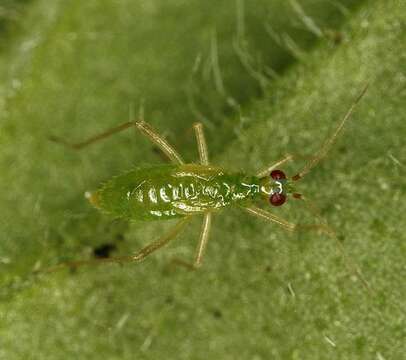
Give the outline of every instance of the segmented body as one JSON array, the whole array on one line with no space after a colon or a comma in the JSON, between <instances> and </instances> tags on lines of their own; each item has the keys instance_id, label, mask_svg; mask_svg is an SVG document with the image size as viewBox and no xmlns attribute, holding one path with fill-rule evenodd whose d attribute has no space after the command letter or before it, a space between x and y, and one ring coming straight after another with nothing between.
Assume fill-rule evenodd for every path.
<instances>
[{"instance_id":1,"label":"segmented body","mask_svg":"<svg viewBox=\"0 0 406 360\"><path fill-rule=\"evenodd\" d=\"M193 214L202 213L219 209L231 204L252 200L260 194L260 179L254 176L248 176L242 173L228 173L217 167L193 164L184 165L161 165L137 168L111 179L98 191L93 195L95 205L104 211L115 216L137 220L159 220L177 218Z\"/></svg>"},{"instance_id":2,"label":"segmented body","mask_svg":"<svg viewBox=\"0 0 406 360\"><path fill-rule=\"evenodd\" d=\"M117 217L122 217L131 220L162 220L176 218L181 218L170 232L144 247L135 254L85 261L77 261L61 264L47 271L53 271L66 266L75 267L87 264L114 262L138 262L165 245L179 234L190 220L190 215L203 214L203 221L195 259L192 264L179 260L175 262L195 270L201 265L203 256L208 240L212 219L212 212L233 204L237 204L250 214L277 224L290 231L296 230L297 226L250 203L259 197L266 197L272 206L280 206L285 203L287 195L291 194L294 199L304 199L296 190L292 183L302 178L324 158L358 102L366 91L366 86L362 92L349 109L336 130L310 162L299 172L289 180L283 171L275 168L293 158L291 154L252 176L241 173L230 173L219 167L210 166L207 148L202 123L193 124L198 146L200 164L186 164L176 150L145 121L127 122L88 139L80 143L71 144L62 139L52 139L74 149L80 149L128 128L135 127L155 144L175 165L162 165L136 168L109 181L99 190L93 193L86 192L86 196L93 205L105 212ZM334 232L324 224L310 227L326 231L335 237Z\"/></svg>"}]
</instances>

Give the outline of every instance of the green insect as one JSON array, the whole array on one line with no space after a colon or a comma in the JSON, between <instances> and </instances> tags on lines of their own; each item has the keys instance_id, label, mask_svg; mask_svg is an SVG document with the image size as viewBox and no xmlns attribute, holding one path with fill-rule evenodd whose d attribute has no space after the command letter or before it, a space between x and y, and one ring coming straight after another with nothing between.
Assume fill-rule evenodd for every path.
<instances>
[{"instance_id":1,"label":"green insect","mask_svg":"<svg viewBox=\"0 0 406 360\"><path fill-rule=\"evenodd\" d=\"M171 160L172 164L156 165L135 168L106 182L102 188L95 192L85 194L90 202L97 208L110 215L131 220L141 220L148 221L178 219L174 227L165 235L143 248L134 255L104 258L85 261L78 261L60 264L50 270L66 266L76 267L82 265L103 262L138 262L165 245L179 234L190 221L193 216L199 215L203 216L203 221L195 257L192 263L181 260L176 261L194 270L201 266L204 253L209 237L213 214L231 205L237 206L250 214L281 226L289 231L296 231L306 226L293 224L254 205L256 202L264 200L272 206L281 206L289 196L299 200L305 200L304 196L296 191L296 182L301 179L324 158L335 141L356 106L366 91L366 86L353 103L333 133L300 172L289 178L277 168L294 157L289 155L253 175L237 172L230 172L220 167L214 166L209 163L208 153L202 124L196 122L193 126L197 141L200 163L185 164L178 152L145 121L127 122L78 144L70 144L58 138L51 139L75 149L81 149L111 135L132 127L137 129L150 140ZM306 227L332 234L333 232L326 224L322 223Z\"/></svg>"}]
</instances>

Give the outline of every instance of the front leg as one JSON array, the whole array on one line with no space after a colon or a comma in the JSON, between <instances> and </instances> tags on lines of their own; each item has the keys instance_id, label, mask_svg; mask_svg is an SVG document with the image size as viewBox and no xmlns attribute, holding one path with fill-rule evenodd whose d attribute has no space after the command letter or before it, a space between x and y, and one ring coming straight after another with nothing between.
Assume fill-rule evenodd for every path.
<instances>
[{"instance_id":1,"label":"front leg","mask_svg":"<svg viewBox=\"0 0 406 360\"><path fill-rule=\"evenodd\" d=\"M324 224L296 224L286 221L286 220L260 208L253 206L242 206L240 207L249 213L249 214L267 221L275 223L281 226L286 230L292 232L303 230L317 230L325 233L329 235L335 235L335 232L328 226Z\"/></svg>"},{"instance_id":2,"label":"front leg","mask_svg":"<svg viewBox=\"0 0 406 360\"><path fill-rule=\"evenodd\" d=\"M321 223L319 224L294 224L255 206L242 206L242 208L250 214L265 220L278 224L290 232L315 230L324 233L333 239L350 272L354 274L361 282L368 292L374 295L375 293L364 276L361 270L350 257L345 250L343 245L339 240L333 228L331 228L321 216L316 208L305 198L301 197L309 209Z\"/></svg>"}]
</instances>

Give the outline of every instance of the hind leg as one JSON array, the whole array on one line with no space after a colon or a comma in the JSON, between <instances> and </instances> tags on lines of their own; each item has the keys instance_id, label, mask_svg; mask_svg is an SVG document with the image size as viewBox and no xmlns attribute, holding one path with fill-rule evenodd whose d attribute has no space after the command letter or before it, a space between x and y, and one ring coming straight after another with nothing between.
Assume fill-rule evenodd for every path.
<instances>
[{"instance_id":1,"label":"hind leg","mask_svg":"<svg viewBox=\"0 0 406 360\"><path fill-rule=\"evenodd\" d=\"M139 262L145 259L146 257L167 244L179 234L191 220L191 216L187 216L182 219L166 234L143 248L133 255L125 256L119 256L113 257L79 261L66 262L44 270L39 270L40 273L43 272L45 273L52 272L66 268L76 268L87 265L98 265L104 263L118 263L135 262Z\"/></svg>"},{"instance_id":2,"label":"hind leg","mask_svg":"<svg viewBox=\"0 0 406 360\"><path fill-rule=\"evenodd\" d=\"M183 164L184 162L182 158L179 154L163 137L159 135L153 127L144 121L139 121L137 122L127 122L94 136L87 139L81 142L77 143L68 143L65 139L56 137L50 137L50 140L64 145L72 149L76 150L80 150L90 145L107 138L115 134L134 126L144 135L160 149L171 161L177 164Z\"/></svg>"}]
</instances>

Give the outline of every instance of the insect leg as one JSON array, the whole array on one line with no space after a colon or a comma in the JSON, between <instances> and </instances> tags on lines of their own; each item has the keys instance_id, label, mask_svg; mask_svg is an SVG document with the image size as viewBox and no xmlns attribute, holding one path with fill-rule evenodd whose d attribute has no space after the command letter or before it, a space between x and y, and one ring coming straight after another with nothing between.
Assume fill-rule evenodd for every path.
<instances>
[{"instance_id":1,"label":"insect leg","mask_svg":"<svg viewBox=\"0 0 406 360\"><path fill-rule=\"evenodd\" d=\"M151 125L150 125L144 121L133 123L137 128L139 130L147 137L156 145L160 148L163 153L173 162L179 164L184 164L183 160L177 151L162 137L153 129Z\"/></svg>"},{"instance_id":2,"label":"insect leg","mask_svg":"<svg viewBox=\"0 0 406 360\"><path fill-rule=\"evenodd\" d=\"M137 122L127 122L120 125L112 128L100 134L94 136L84 141L77 143L68 143L65 139L53 136L49 138L52 141L59 143L68 147L75 150L79 150L99 141L109 137L110 136L134 126L144 135L151 141L160 148L160 149L169 159L175 163L179 164L183 164L184 162L181 157L176 150L147 123L144 121Z\"/></svg>"},{"instance_id":3,"label":"insect leg","mask_svg":"<svg viewBox=\"0 0 406 360\"><path fill-rule=\"evenodd\" d=\"M287 230L293 232L303 230L314 230L323 232L334 239L345 262L347 267L361 282L368 292L369 291L372 295L374 292L359 268L350 258L347 254L342 243L338 240L336 233L321 216L316 208L310 204L308 200L303 197L300 198L306 201L305 202L308 207L321 223L322 224L293 224L262 209L253 206L241 207L244 209L250 214L268 221L279 224Z\"/></svg>"},{"instance_id":4,"label":"insect leg","mask_svg":"<svg viewBox=\"0 0 406 360\"><path fill-rule=\"evenodd\" d=\"M127 256L119 256L107 258L102 258L89 260L66 262L47 269L41 270L38 272L53 272L65 268L76 268L85 265L96 265L104 263L115 263L136 262L140 262L146 257L160 248L164 246L177 236L184 228L189 222L191 218L189 215L177 222L177 223L168 233L151 243L147 245L143 248L133 255Z\"/></svg>"},{"instance_id":5,"label":"insect leg","mask_svg":"<svg viewBox=\"0 0 406 360\"><path fill-rule=\"evenodd\" d=\"M277 224L289 231L292 232L303 230L314 230L323 232L330 235L333 230L328 226L324 224L296 224L289 222L284 219L272 214L269 212L257 207L253 206L241 206L241 208L248 212L248 213L252 215L260 218Z\"/></svg>"},{"instance_id":6,"label":"insect leg","mask_svg":"<svg viewBox=\"0 0 406 360\"><path fill-rule=\"evenodd\" d=\"M338 238L335 231L329 226L324 218L320 214L317 208L302 196L301 199L304 200L308 207L322 224L308 224L310 225L294 224L289 222L266 211L256 207L252 206L242 208L252 215L263 219L272 222L279 224L287 230L293 232L303 230L316 230L324 232L334 240L348 269L362 284L369 294L376 297L377 294L374 288L372 288L364 276L361 270L348 254L343 245ZM398 304L391 301L390 304L398 309L402 311L401 307ZM377 309L379 315L382 317L381 310Z\"/></svg>"},{"instance_id":7,"label":"insect leg","mask_svg":"<svg viewBox=\"0 0 406 360\"><path fill-rule=\"evenodd\" d=\"M211 227L212 213L205 213L200 235L198 246L196 250L196 254L193 264L177 258L173 259L173 263L187 267L188 269L195 270L201 266L204 253L209 237Z\"/></svg>"},{"instance_id":8,"label":"insect leg","mask_svg":"<svg viewBox=\"0 0 406 360\"><path fill-rule=\"evenodd\" d=\"M127 122L122 124L115 127L109 129L97 135L91 137L81 142L77 143L71 143L60 137L50 136L49 139L50 140L68 147L75 150L79 150L99 141L109 137L114 134L134 126L134 122Z\"/></svg>"},{"instance_id":9,"label":"insect leg","mask_svg":"<svg viewBox=\"0 0 406 360\"><path fill-rule=\"evenodd\" d=\"M195 131L196 139L198 147L200 162L203 165L209 165L208 154L207 145L205 139L202 123L196 123L192 125Z\"/></svg>"},{"instance_id":10,"label":"insect leg","mask_svg":"<svg viewBox=\"0 0 406 360\"><path fill-rule=\"evenodd\" d=\"M212 214L210 213L205 213L201 231L199 244L198 246L197 253L195 258L194 265L196 268L200 266L201 266L204 253L209 237L211 226Z\"/></svg>"}]
</instances>

